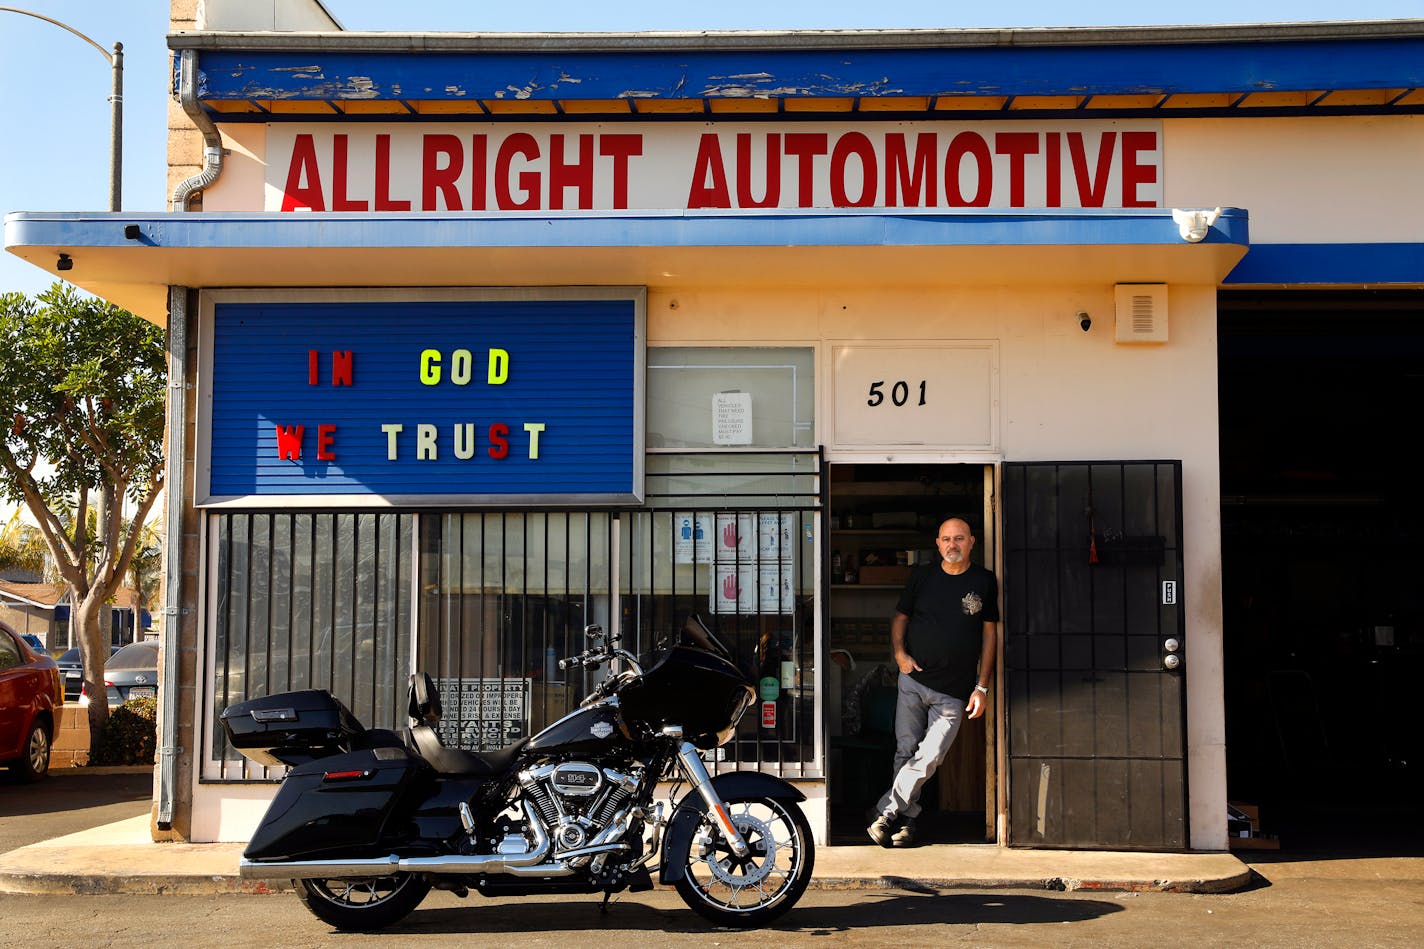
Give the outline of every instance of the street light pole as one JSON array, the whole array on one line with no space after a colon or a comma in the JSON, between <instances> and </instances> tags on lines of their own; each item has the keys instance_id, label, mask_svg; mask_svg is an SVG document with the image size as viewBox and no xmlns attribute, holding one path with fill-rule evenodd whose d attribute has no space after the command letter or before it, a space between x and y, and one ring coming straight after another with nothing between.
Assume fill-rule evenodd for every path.
<instances>
[{"instance_id":1,"label":"street light pole","mask_svg":"<svg viewBox=\"0 0 1424 949\"><path fill-rule=\"evenodd\" d=\"M109 211L116 212L121 210L122 174L123 108L123 43L115 42L112 54L85 34L61 21L36 12L8 6L0 6L0 12L11 12L36 18L53 24L77 36L94 48L110 63L112 72L111 117L111 137Z\"/></svg>"}]
</instances>

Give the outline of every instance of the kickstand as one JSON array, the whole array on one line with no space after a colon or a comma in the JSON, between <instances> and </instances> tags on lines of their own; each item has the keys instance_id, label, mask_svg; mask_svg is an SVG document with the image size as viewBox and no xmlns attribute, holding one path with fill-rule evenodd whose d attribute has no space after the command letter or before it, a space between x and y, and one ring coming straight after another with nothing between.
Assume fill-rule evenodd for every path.
<instances>
[{"instance_id":1,"label":"kickstand","mask_svg":"<svg viewBox=\"0 0 1424 949\"><path fill-rule=\"evenodd\" d=\"M601 910L601 914L605 916L609 914L609 906L611 898L613 894L613 890L605 890L604 897L600 908Z\"/></svg>"}]
</instances>

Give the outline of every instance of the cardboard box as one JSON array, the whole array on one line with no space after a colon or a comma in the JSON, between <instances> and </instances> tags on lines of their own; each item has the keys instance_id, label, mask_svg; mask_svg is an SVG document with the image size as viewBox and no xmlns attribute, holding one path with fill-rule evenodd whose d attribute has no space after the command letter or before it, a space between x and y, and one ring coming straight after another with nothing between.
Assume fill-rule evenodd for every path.
<instances>
[{"instance_id":1,"label":"cardboard box","mask_svg":"<svg viewBox=\"0 0 1424 949\"><path fill-rule=\"evenodd\" d=\"M894 565L870 565L859 568L859 583L864 584L889 585L903 585L907 580L911 571L908 566Z\"/></svg>"}]
</instances>

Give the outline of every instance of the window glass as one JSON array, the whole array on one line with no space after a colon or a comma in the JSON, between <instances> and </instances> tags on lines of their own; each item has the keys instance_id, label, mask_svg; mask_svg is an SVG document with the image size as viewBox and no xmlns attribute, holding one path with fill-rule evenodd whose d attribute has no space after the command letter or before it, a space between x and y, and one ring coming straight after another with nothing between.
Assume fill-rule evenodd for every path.
<instances>
[{"instance_id":1,"label":"window glass","mask_svg":"<svg viewBox=\"0 0 1424 949\"><path fill-rule=\"evenodd\" d=\"M814 446L814 357L810 347L666 347L647 350L647 445L650 450L697 448L808 448Z\"/></svg>"},{"instance_id":2,"label":"window glass","mask_svg":"<svg viewBox=\"0 0 1424 949\"><path fill-rule=\"evenodd\" d=\"M368 727L403 727L410 661L411 595L414 519L411 514L367 513L237 513L213 515L211 528L209 611L212 670L208 684L209 732L213 751L203 777L232 780L263 777L262 771L227 746L219 715L224 707L256 697L305 689L328 689Z\"/></svg>"}]
</instances>

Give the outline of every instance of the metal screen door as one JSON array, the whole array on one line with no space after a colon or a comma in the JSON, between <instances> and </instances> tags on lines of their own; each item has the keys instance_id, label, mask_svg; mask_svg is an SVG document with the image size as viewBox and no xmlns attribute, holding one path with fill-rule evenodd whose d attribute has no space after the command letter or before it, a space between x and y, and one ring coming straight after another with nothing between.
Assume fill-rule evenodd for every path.
<instances>
[{"instance_id":1,"label":"metal screen door","mask_svg":"<svg viewBox=\"0 0 1424 949\"><path fill-rule=\"evenodd\" d=\"M1173 461L1005 464L1003 480L1005 659L1009 772L1008 843L1023 846L1129 849L1178 849L1187 847L1185 732L1185 641L1183 636L1180 463Z\"/></svg>"}]
</instances>

